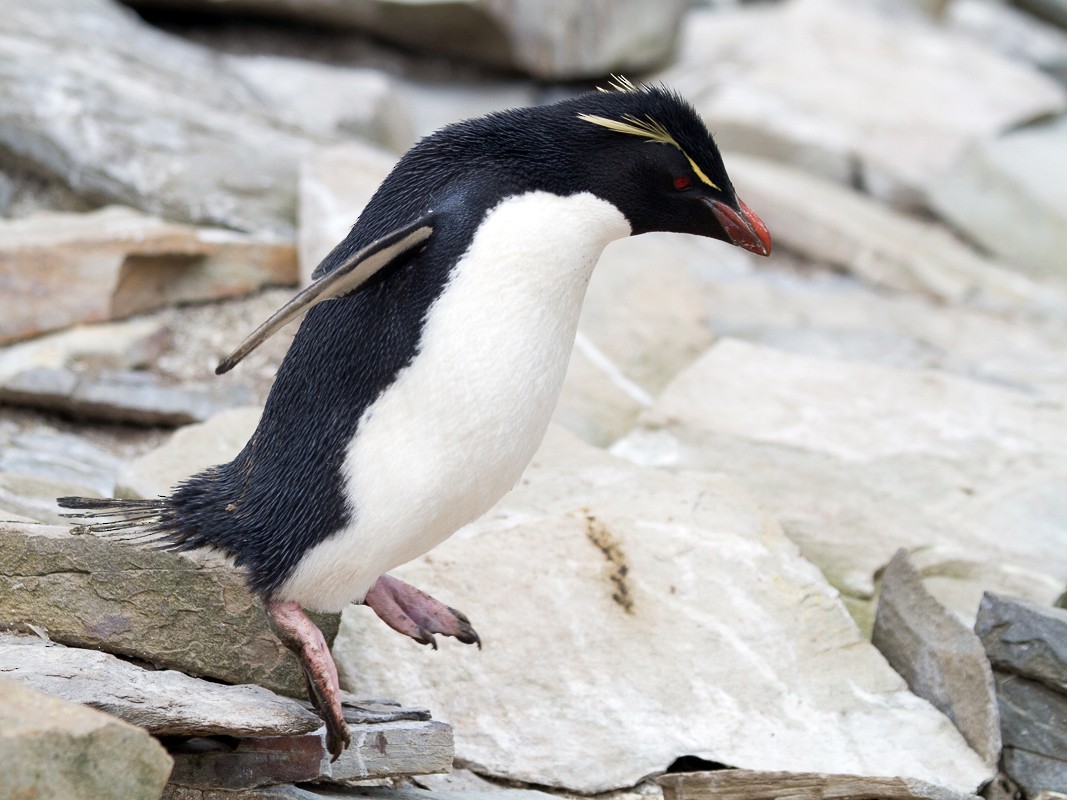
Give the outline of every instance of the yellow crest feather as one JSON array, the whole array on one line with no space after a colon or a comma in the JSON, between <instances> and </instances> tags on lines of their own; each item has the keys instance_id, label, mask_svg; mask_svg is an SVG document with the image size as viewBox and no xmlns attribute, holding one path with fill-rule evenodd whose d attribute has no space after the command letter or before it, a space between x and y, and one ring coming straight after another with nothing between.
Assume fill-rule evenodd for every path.
<instances>
[{"instance_id":1,"label":"yellow crest feather","mask_svg":"<svg viewBox=\"0 0 1067 800\"><path fill-rule=\"evenodd\" d=\"M631 115L625 115L620 121L596 115L582 113L578 115L579 119L614 131L643 138L651 142L666 144L675 147L684 155L696 175L702 182L719 191L719 186L712 182L695 161L662 124L651 118L640 119ZM630 89L616 89L620 91L637 91L633 84L620 78Z\"/></svg>"}]
</instances>

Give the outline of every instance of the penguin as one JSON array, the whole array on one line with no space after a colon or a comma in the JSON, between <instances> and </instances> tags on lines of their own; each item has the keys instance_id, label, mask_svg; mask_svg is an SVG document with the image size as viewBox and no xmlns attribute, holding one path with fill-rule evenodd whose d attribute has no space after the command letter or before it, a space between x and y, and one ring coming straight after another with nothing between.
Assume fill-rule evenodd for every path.
<instances>
[{"instance_id":1,"label":"penguin","mask_svg":"<svg viewBox=\"0 0 1067 800\"><path fill-rule=\"evenodd\" d=\"M386 573L423 554L490 509L519 479L546 432L564 378L586 288L603 248L611 241L656 230L715 238L765 257L771 250L770 236L762 220L736 195L712 136L692 106L671 89L615 79L609 87L544 106L514 109L450 125L423 139L398 161L347 235L316 268L312 283L268 319L216 368L224 374L275 331L298 319L303 320L276 376L256 431L236 458L186 479L166 497L148 500L59 498L84 531L181 551L207 547L227 554L265 605L273 631L301 662L311 702L325 721L327 749L335 760L349 743L335 666L325 640L305 611L339 612L352 603L368 605L390 628L436 648L435 633L481 646L467 616Z\"/></svg>"}]
</instances>

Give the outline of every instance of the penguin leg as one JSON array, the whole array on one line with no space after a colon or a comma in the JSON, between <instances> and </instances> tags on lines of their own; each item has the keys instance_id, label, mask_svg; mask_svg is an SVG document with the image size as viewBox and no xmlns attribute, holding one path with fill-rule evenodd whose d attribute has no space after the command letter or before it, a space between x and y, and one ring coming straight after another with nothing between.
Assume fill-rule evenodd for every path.
<instances>
[{"instance_id":1,"label":"penguin leg","mask_svg":"<svg viewBox=\"0 0 1067 800\"><path fill-rule=\"evenodd\" d=\"M297 603L290 601L271 601L267 607L268 618L275 633L282 642L299 660L306 680L310 701L323 719L326 727L326 746L331 756L331 761L335 761L350 743L350 737L341 706L339 681L336 666L322 633Z\"/></svg>"},{"instance_id":2,"label":"penguin leg","mask_svg":"<svg viewBox=\"0 0 1067 800\"><path fill-rule=\"evenodd\" d=\"M373 610L381 620L394 630L409 637L422 644L428 644L437 649L434 633L451 636L466 644L477 644L481 649L481 641L468 619L462 612L449 607L413 586L388 575L382 575L368 592L363 602Z\"/></svg>"}]
</instances>

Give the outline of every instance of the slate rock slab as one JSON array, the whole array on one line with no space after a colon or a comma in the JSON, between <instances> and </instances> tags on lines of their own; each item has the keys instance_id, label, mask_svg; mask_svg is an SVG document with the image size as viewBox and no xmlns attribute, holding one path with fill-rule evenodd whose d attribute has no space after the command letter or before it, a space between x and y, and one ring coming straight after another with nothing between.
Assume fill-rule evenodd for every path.
<instances>
[{"instance_id":1,"label":"slate rock slab","mask_svg":"<svg viewBox=\"0 0 1067 800\"><path fill-rule=\"evenodd\" d=\"M172 751L175 761L171 782L180 786L235 790L279 784L315 781L324 783L446 772L451 768L453 757L452 728L442 722L407 720L372 724L349 724L351 744L336 762L331 762L324 745L324 734L320 733L291 737L274 737L238 740L237 744L206 739L193 739Z\"/></svg>"},{"instance_id":2,"label":"slate rock slab","mask_svg":"<svg viewBox=\"0 0 1067 800\"><path fill-rule=\"evenodd\" d=\"M217 554L176 554L114 543L88 535L72 535L67 528L0 522L0 623L19 625L34 624L46 630L50 638L64 644L94 648L142 659L156 665L232 683L255 683L280 693L304 697L305 687L298 663L269 630L263 605L248 592L239 573ZM316 615L316 621L330 642L337 630L338 616Z\"/></svg>"},{"instance_id":3,"label":"slate rock slab","mask_svg":"<svg viewBox=\"0 0 1067 800\"><path fill-rule=\"evenodd\" d=\"M664 791L664 800L762 800L787 797L791 800L872 800L977 800L975 795L963 793L920 780L896 777L873 777L811 773L765 772L751 770L728 769L719 771L663 775L658 780Z\"/></svg>"},{"instance_id":4,"label":"slate rock slab","mask_svg":"<svg viewBox=\"0 0 1067 800\"><path fill-rule=\"evenodd\" d=\"M172 670L148 670L101 651L67 647L35 637L0 635L0 676L7 676L35 689L103 711L157 735L191 736L224 735L237 737L306 734L322 726L321 719L295 700L277 695L259 686L249 685L228 686L203 680Z\"/></svg>"},{"instance_id":5,"label":"slate rock slab","mask_svg":"<svg viewBox=\"0 0 1067 800\"><path fill-rule=\"evenodd\" d=\"M1043 606L1021 598L1014 598L987 592L983 597L979 609L975 629L983 644L988 658L998 671L1011 673L1041 682L1062 694L1067 695L1067 609Z\"/></svg>"},{"instance_id":6,"label":"slate rock slab","mask_svg":"<svg viewBox=\"0 0 1067 800\"><path fill-rule=\"evenodd\" d=\"M907 551L901 548L894 556L884 571L873 631L872 642L882 653L894 669L904 677L912 691L946 714L988 766L991 777L1000 758L1001 736L992 671L979 638L954 615L938 603L923 586L922 576L909 559Z\"/></svg>"},{"instance_id":7,"label":"slate rock slab","mask_svg":"<svg viewBox=\"0 0 1067 800\"><path fill-rule=\"evenodd\" d=\"M158 742L145 731L101 712L45 694L13 680L0 677L0 796L12 800L114 800L155 800L160 797L172 766L172 760Z\"/></svg>"},{"instance_id":8,"label":"slate rock slab","mask_svg":"<svg viewBox=\"0 0 1067 800\"><path fill-rule=\"evenodd\" d=\"M145 371L106 371L85 374L64 369L51 369L42 367L21 372L0 382L0 403L56 412L72 418L148 426L175 427L203 421L226 408L248 404L252 399L252 392L246 387L218 382L166 384L153 373Z\"/></svg>"},{"instance_id":9,"label":"slate rock slab","mask_svg":"<svg viewBox=\"0 0 1067 800\"><path fill-rule=\"evenodd\" d=\"M1007 673L995 674L1005 752L1005 772L1031 795L1044 790L1067 793L1067 695L1059 693L1038 682Z\"/></svg>"}]
</instances>

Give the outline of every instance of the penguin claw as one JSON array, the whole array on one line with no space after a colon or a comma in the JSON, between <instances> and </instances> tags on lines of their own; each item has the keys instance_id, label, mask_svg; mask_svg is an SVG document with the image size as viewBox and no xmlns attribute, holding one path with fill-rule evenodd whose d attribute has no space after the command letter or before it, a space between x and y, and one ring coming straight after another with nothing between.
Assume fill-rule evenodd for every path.
<instances>
[{"instance_id":1,"label":"penguin claw","mask_svg":"<svg viewBox=\"0 0 1067 800\"><path fill-rule=\"evenodd\" d=\"M267 608L269 621L275 633L286 647L296 656L301 665L310 702L324 722L326 729L325 746L333 762L337 760L351 741L347 723L344 718L340 698L340 691L336 667L322 633L298 605L290 601L271 601Z\"/></svg>"},{"instance_id":2,"label":"penguin claw","mask_svg":"<svg viewBox=\"0 0 1067 800\"><path fill-rule=\"evenodd\" d=\"M391 576L382 575L367 594L364 602L390 627L422 644L429 644L434 650L438 649L433 633L453 637L465 644L476 644L481 649L481 641L465 614L444 604L418 589Z\"/></svg>"}]
</instances>

